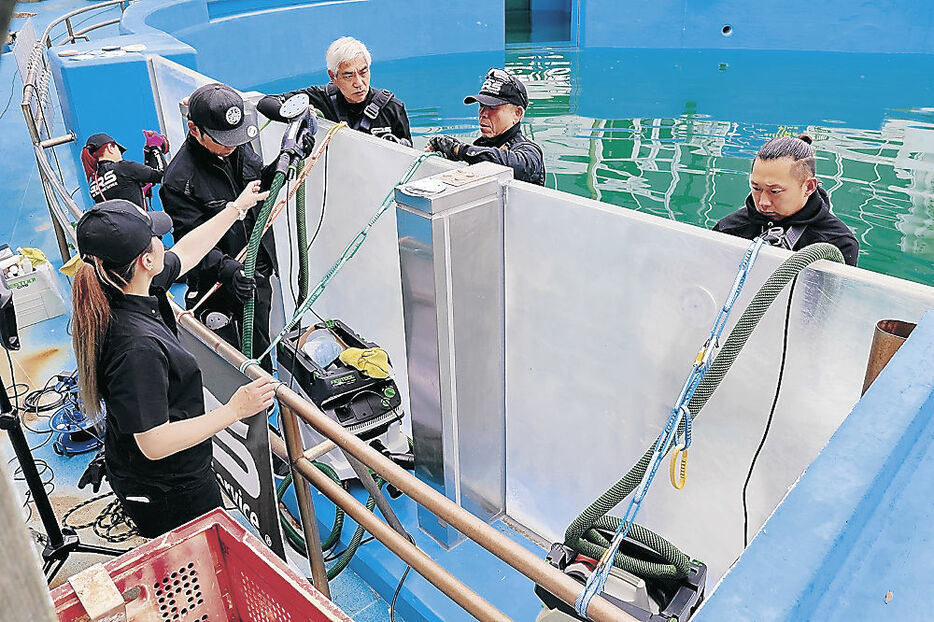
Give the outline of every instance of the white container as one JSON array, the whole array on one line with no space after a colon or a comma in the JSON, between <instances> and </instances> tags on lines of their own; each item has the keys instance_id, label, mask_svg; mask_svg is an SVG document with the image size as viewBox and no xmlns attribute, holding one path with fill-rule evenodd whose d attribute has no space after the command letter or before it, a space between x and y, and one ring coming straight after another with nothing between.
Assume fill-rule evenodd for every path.
<instances>
[{"instance_id":1,"label":"white container","mask_svg":"<svg viewBox=\"0 0 934 622\"><path fill-rule=\"evenodd\" d=\"M57 283L57 278L53 271L50 262L40 264L35 270L27 274L7 279L7 284L13 293L13 299L18 328L22 328L39 322L43 320L59 316L65 313L65 305Z\"/></svg>"}]
</instances>

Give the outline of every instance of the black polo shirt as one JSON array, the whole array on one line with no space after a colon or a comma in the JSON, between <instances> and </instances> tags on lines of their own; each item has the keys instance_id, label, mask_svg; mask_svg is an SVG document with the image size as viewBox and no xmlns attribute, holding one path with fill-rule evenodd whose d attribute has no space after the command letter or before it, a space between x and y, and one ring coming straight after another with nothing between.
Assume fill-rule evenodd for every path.
<instances>
[{"instance_id":1,"label":"black polo shirt","mask_svg":"<svg viewBox=\"0 0 934 622\"><path fill-rule=\"evenodd\" d=\"M102 160L98 163L96 174L89 182L89 189L92 199L97 203L113 199L126 199L141 207L145 207L145 198L142 191L142 186L148 183L157 183L162 181L163 173L146 165L127 160L116 161Z\"/></svg>"},{"instance_id":2,"label":"black polo shirt","mask_svg":"<svg viewBox=\"0 0 934 622\"><path fill-rule=\"evenodd\" d=\"M199 416L205 413L201 371L194 357L182 347L177 337L177 326L165 293L180 273L180 261L174 253L166 251L163 272L153 279L149 296L125 295L111 297L111 321L99 358L98 381L107 410L105 449L107 471L112 487L125 495L143 494L190 487L213 475L211 469L212 444L210 439L161 460L153 461L146 458L137 445L134 434L147 431L165 423Z\"/></svg>"}]
</instances>

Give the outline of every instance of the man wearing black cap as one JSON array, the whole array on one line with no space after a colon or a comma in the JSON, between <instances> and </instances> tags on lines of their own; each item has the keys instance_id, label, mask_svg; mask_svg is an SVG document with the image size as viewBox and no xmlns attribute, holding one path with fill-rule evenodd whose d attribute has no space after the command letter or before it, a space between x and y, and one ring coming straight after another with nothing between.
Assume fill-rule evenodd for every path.
<instances>
[{"instance_id":1,"label":"man wearing black cap","mask_svg":"<svg viewBox=\"0 0 934 622\"><path fill-rule=\"evenodd\" d=\"M544 186L545 174L542 148L522 134L520 123L529 102L525 86L512 74L504 70L494 68L489 70L479 94L465 98L464 104L479 103L479 119L481 135L472 145L465 144L453 137L444 135L435 136L429 140L428 150L438 152L450 160L460 160L472 164L482 161L491 161L513 169L515 179Z\"/></svg>"},{"instance_id":2,"label":"man wearing black cap","mask_svg":"<svg viewBox=\"0 0 934 622\"><path fill-rule=\"evenodd\" d=\"M81 158L89 185L90 196L97 203L112 199L125 199L141 207L146 206L146 200L151 194L152 184L161 182L165 166L164 155L167 145L163 139L158 147L148 145L144 149L145 164L122 159L126 149L106 133L97 133L89 137L81 154Z\"/></svg>"},{"instance_id":3,"label":"man wearing black cap","mask_svg":"<svg viewBox=\"0 0 934 622\"><path fill-rule=\"evenodd\" d=\"M167 168L160 195L165 210L173 218L175 239L181 238L222 210L253 180L262 180L264 189L270 185L274 164L265 167L249 143L258 133L239 94L229 86L214 83L200 87L188 99L188 137ZM256 265L255 283L245 277L242 264L234 258L247 244L257 218L258 204L241 213L241 219L228 230L216 246L187 276L186 306L191 309L218 281L225 285L214 293L197 312L197 317L231 344L239 347L240 327L244 303L255 292L254 351L262 352L269 344L269 317L272 291L269 279L277 270L276 254L272 230L268 231L262 238ZM304 157L311 153L314 142L312 136L301 142ZM270 366L267 356L263 366Z\"/></svg>"}]
</instances>

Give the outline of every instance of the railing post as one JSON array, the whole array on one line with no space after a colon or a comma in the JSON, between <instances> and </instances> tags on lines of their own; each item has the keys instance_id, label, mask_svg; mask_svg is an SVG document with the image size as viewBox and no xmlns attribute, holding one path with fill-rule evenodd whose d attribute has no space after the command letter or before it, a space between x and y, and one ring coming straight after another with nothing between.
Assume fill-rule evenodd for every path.
<instances>
[{"instance_id":1,"label":"railing post","mask_svg":"<svg viewBox=\"0 0 934 622\"><path fill-rule=\"evenodd\" d=\"M293 483L299 508L307 555L310 563L314 587L330 600L329 585L325 567L313 501L307 480L297 468L297 461L302 457L303 451L302 442L296 415L284 402L279 401L279 415L287 448Z\"/></svg>"}]
</instances>

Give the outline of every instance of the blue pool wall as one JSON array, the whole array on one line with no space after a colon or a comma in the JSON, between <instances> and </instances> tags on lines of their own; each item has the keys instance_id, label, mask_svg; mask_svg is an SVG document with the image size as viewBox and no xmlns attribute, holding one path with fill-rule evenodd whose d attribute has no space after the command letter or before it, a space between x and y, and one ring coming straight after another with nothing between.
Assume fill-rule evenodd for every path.
<instances>
[{"instance_id":1,"label":"blue pool wall","mask_svg":"<svg viewBox=\"0 0 934 622\"><path fill-rule=\"evenodd\" d=\"M898 53L926 54L934 51L934 14L929 0L789 0L779 2L736 0L659 0L652 2L604 0L580 1L580 47L793 50L837 52ZM723 31L727 25L729 29L726 37Z\"/></svg>"},{"instance_id":2,"label":"blue pool wall","mask_svg":"<svg viewBox=\"0 0 934 622\"><path fill-rule=\"evenodd\" d=\"M443 54L502 52L504 45L504 13L502 0L479 0L451 3L426 0L354 0L297 3L280 0L179 0L175 1L143 0L128 7L121 20L119 36L69 46L75 50L95 52L108 45L144 44L146 50L112 57L97 56L79 60L49 55L66 127L78 137L69 154L80 171L79 149L90 135L105 130L128 149L127 158L141 160L144 141L141 130L159 128L145 56L157 54L245 91L253 86L325 68L325 50L334 39L348 34L365 42L375 63ZM91 204L85 187L79 195L86 206Z\"/></svg>"},{"instance_id":3,"label":"blue pool wall","mask_svg":"<svg viewBox=\"0 0 934 622\"><path fill-rule=\"evenodd\" d=\"M693 622L791 622L799 620L879 620L911 619L929 608L930 577L934 567L934 546L929 527L934 517L934 479L929 468L934 460L934 376L918 372L934 368L934 312L927 312L913 332L767 522Z\"/></svg>"}]
</instances>

